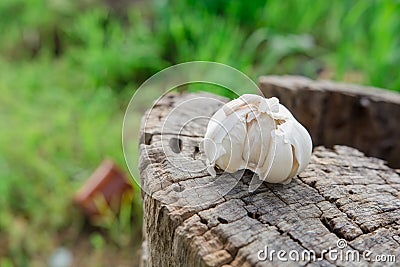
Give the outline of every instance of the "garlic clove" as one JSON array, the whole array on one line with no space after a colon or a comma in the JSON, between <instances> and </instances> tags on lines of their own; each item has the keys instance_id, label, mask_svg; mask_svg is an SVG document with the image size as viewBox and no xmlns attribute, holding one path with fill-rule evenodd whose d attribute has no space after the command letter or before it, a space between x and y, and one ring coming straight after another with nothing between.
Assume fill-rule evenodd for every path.
<instances>
[{"instance_id":1,"label":"garlic clove","mask_svg":"<svg viewBox=\"0 0 400 267\"><path fill-rule=\"evenodd\" d=\"M242 123L237 123L230 132L230 134L225 137L221 145L226 148L230 148L228 151L216 160L216 164L227 172L232 173L237 171L241 168L241 164L243 160L242 155L244 145L242 140L246 134L246 129Z\"/></svg>"},{"instance_id":2,"label":"garlic clove","mask_svg":"<svg viewBox=\"0 0 400 267\"><path fill-rule=\"evenodd\" d=\"M285 140L285 133L278 131L279 132L274 132L273 141L275 144L276 149L269 172L265 173L262 179L268 182L273 183L281 183L288 179L288 177L292 170L293 162L292 147L290 143Z\"/></svg>"},{"instance_id":3,"label":"garlic clove","mask_svg":"<svg viewBox=\"0 0 400 267\"><path fill-rule=\"evenodd\" d=\"M243 158L247 163L246 169L247 168L255 172L257 171L257 167L261 165L265 160L267 156L272 139L271 132L274 130L275 126L274 120L268 116L264 115L258 117L247 123L247 134L243 154Z\"/></svg>"},{"instance_id":4,"label":"garlic clove","mask_svg":"<svg viewBox=\"0 0 400 267\"><path fill-rule=\"evenodd\" d=\"M290 144L292 144L294 152L295 158L298 164L298 169L295 174L296 175L303 171L307 165L310 160L312 151L312 141L310 136L306 129L296 120L294 119L281 125L280 124L280 129L285 133L285 137Z\"/></svg>"},{"instance_id":5,"label":"garlic clove","mask_svg":"<svg viewBox=\"0 0 400 267\"><path fill-rule=\"evenodd\" d=\"M204 149L207 159L207 165L214 165L216 164L221 168L228 172L234 172L240 169L242 160L243 140L246 134L246 129L241 118L247 111L243 110L236 112L231 112L227 115L224 109L220 109L210 120L203 142ZM214 176L214 171L209 173ZM231 151L235 151L235 153L231 153Z\"/></svg>"}]
</instances>

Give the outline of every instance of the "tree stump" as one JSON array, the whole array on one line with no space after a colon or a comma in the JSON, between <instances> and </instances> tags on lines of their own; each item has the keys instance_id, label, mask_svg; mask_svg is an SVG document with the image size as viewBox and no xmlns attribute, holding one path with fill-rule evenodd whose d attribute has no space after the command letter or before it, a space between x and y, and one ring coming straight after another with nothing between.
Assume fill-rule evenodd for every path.
<instances>
[{"instance_id":1,"label":"tree stump","mask_svg":"<svg viewBox=\"0 0 400 267\"><path fill-rule=\"evenodd\" d=\"M204 93L192 94L169 94L155 104L154 108L143 117L141 132L139 169L141 177L144 217L142 266L300 266L367 266L396 265L392 259L400 261L400 176L385 164L383 160L367 157L356 149L344 146L335 146L327 148L321 146L314 148L311 162L305 170L288 185L263 183L255 192L249 194L248 187L252 173L248 171L240 171L234 174L220 173L213 179L205 170L205 157L199 147L207 125L208 119L227 99ZM372 261L383 254L389 262L381 263ZM277 254L281 249L287 253L279 258ZM337 258L326 253L337 250ZM359 255L359 260L342 255Z\"/></svg>"}]
</instances>

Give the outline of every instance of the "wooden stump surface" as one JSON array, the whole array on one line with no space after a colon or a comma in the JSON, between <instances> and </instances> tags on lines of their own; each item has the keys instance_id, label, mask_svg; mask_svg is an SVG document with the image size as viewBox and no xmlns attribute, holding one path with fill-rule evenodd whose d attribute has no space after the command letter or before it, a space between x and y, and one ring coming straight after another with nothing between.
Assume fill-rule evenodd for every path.
<instances>
[{"instance_id":1,"label":"wooden stump surface","mask_svg":"<svg viewBox=\"0 0 400 267\"><path fill-rule=\"evenodd\" d=\"M359 262L332 259L325 254L324 250L335 249L342 252L355 251L361 254L366 250L371 250L371 259L376 255L395 255L400 262L400 176L381 160L367 157L356 149L343 146L335 146L331 149L321 147L315 147L310 165L288 185L270 184L265 183L253 193L248 193L248 184L252 174L247 171L230 174L220 174L214 179L204 170L205 157L199 147L210 116L227 100L207 93L170 95L163 98L143 118L141 133L139 170L141 175L144 218L143 266L309 266L381 266L383 263L369 262L361 258ZM275 258L263 261L259 259L260 251L267 247L271 250L299 251L312 251L316 253L317 260L281 261ZM345 240L346 248L338 249L338 240ZM396 262L385 264L396 266Z\"/></svg>"},{"instance_id":2,"label":"wooden stump surface","mask_svg":"<svg viewBox=\"0 0 400 267\"><path fill-rule=\"evenodd\" d=\"M358 149L370 156L381 158L387 161L392 168L400 168L400 94L383 89L374 88L352 84L341 83L329 81L316 81L300 76L264 76L259 79L260 88L266 97L276 96L298 119L311 133L314 144L329 147L339 144L350 146Z\"/></svg>"}]
</instances>

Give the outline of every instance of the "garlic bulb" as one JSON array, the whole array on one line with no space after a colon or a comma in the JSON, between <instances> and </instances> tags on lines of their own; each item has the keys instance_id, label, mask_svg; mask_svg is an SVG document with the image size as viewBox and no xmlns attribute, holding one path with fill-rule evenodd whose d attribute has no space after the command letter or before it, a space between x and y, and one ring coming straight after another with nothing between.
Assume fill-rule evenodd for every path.
<instances>
[{"instance_id":1,"label":"garlic bulb","mask_svg":"<svg viewBox=\"0 0 400 267\"><path fill-rule=\"evenodd\" d=\"M303 171L310 159L312 148L312 141L308 132L293 116L287 108L280 104L276 97L266 98L257 95L245 94L239 98L227 103L215 113L209 122L203 143L204 152L207 158L207 170L213 176L217 175L214 168L215 165L227 172L232 173L242 169L248 169L259 175L260 180L272 183L289 183L294 176Z\"/></svg>"}]
</instances>

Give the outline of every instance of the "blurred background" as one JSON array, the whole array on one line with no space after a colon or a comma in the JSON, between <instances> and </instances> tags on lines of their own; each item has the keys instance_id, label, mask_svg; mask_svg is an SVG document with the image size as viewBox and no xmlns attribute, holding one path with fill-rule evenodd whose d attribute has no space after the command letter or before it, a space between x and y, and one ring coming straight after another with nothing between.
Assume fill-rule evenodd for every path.
<instances>
[{"instance_id":1,"label":"blurred background","mask_svg":"<svg viewBox=\"0 0 400 267\"><path fill-rule=\"evenodd\" d=\"M146 1L112 0L0 0L0 267L19 266L54 266L54 257L73 258L73 266L136 266L140 255L141 233L141 213L140 192L135 184L133 195L121 205L124 212L105 212L104 216L89 221L73 203L73 196L104 158L110 158L125 169L121 143L121 130L124 111L136 88L154 73L174 64L194 60L209 60L224 63L241 70L255 80L262 74L297 74L315 78L332 79L386 88L390 90L400 90L400 1L379 0L375 1L321 0L286 1L172 0Z\"/></svg>"}]
</instances>

